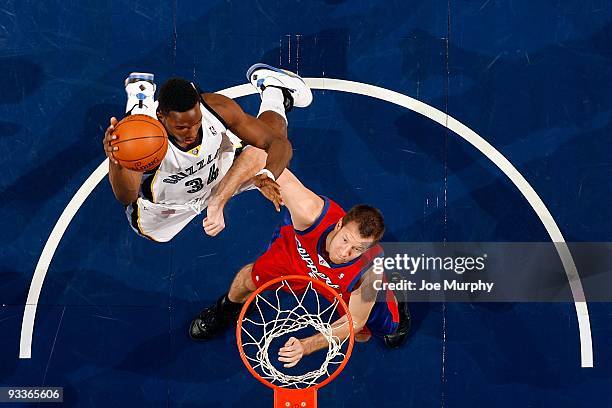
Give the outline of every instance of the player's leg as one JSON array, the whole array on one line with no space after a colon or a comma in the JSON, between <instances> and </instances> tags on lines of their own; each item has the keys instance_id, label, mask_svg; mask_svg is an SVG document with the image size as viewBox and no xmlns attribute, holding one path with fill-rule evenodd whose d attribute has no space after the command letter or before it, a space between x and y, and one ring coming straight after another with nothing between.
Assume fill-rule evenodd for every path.
<instances>
[{"instance_id":1,"label":"player's leg","mask_svg":"<svg viewBox=\"0 0 612 408\"><path fill-rule=\"evenodd\" d=\"M189 334L192 339L201 341L208 340L217 336L230 327L235 323L246 299L256 288L251 279L251 273L253 264L252 263L243 267L236 275L230 287L230 291L219 298L216 303L200 312L190 324Z\"/></svg>"},{"instance_id":2,"label":"player's leg","mask_svg":"<svg viewBox=\"0 0 612 408\"><path fill-rule=\"evenodd\" d=\"M371 332L370 331L367 326L365 326L357 333L355 333L355 341L364 343L369 341L372 336Z\"/></svg>"},{"instance_id":3,"label":"player's leg","mask_svg":"<svg viewBox=\"0 0 612 408\"><path fill-rule=\"evenodd\" d=\"M403 291L392 291L388 290L386 293L386 299L387 309L391 310L393 307L393 303L397 303L397 311L399 319L399 324L393 333L390 333L383 336L384 341L387 347L392 348L396 348L401 346L409 335L411 327L411 316L407 301L407 294Z\"/></svg>"},{"instance_id":4,"label":"player's leg","mask_svg":"<svg viewBox=\"0 0 612 408\"><path fill-rule=\"evenodd\" d=\"M248 69L247 74L247 78L256 89L260 92L262 100L259 111L258 118L263 121L269 126L286 134L287 124L286 112L288 112L294 107L306 107L312 102L312 93L301 77L296 74L289 71L278 69L265 64L255 64Z\"/></svg>"},{"instance_id":5,"label":"player's leg","mask_svg":"<svg viewBox=\"0 0 612 408\"><path fill-rule=\"evenodd\" d=\"M394 348L400 347L404 343L410 332L411 324L411 317L409 309L407 303L403 302L398 302L399 324L396 330L392 333L384 336L384 341L387 347Z\"/></svg>"},{"instance_id":6,"label":"player's leg","mask_svg":"<svg viewBox=\"0 0 612 408\"><path fill-rule=\"evenodd\" d=\"M156 88L154 81L154 74L148 73L132 72L125 80L125 87L128 99L126 105L126 115L135 114L144 114L157 119L156 111L157 107L157 103L154 99L154 95Z\"/></svg>"},{"instance_id":7,"label":"player's leg","mask_svg":"<svg viewBox=\"0 0 612 408\"><path fill-rule=\"evenodd\" d=\"M411 323L411 319L409 310L405 302L398 302L394 293L388 290L379 292L379 297L373 307L365 327L372 336L383 338L386 345L391 348L395 348L401 346L409 335Z\"/></svg>"},{"instance_id":8,"label":"player's leg","mask_svg":"<svg viewBox=\"0 0 612 408\"><path fill-rule=\"evenodd\" d=\"M253 263L250 263L241 269L234 279L230 287L227 297L230 302L242 305L256 289L256 286L253 281L252 278Z\"/></svg>"},{"instance_id":9,"label":"player's leg","mask_svg":"<svg viewBox=\"0 0 612 408\"><path fill-rule=\"evenodd\" d=\"M244 303L252 292L257 288L275 277L290 274L290 261L285 248L286 244L284 240L278 238L276 232L273 241L267 251L252 264L247 265L240 270L235 277L228 293L220 297L215 304L203 310L190 324L189 334L192 339L202 341L209 340L219 335L236 323L239 314Z\"/></svg>"}]
</instances>

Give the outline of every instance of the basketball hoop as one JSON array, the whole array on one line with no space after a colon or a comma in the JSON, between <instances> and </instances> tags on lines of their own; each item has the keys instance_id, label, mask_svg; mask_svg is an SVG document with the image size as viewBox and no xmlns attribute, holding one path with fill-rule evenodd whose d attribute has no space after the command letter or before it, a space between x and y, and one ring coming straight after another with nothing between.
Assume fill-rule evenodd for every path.
<instances>
[{"instance_id":1,"label":"basketball hoop","mask_svg":"<svg viewBox=\"0 0 612 408\"><path fill-rule=\"evenodd\" d=\"M271 280L260 287L248 298L240 313L236 330L237 342L241 358L250 373L261 382L274 390L274 408L317 408L317 390L330 382L340 374L350 358L354 342L354 326L347 305L338 293L324 283L306 276L290 275ZM274 366L269 354L271 344L283 337L301 330L313 330L322 334L328 342L327 352L320 368L297 375L283 372ZM332 329L340 328L346 324L350 335L344 339L333 335ZM262 293L267 290L271 300L265 298ZM341 323L333 325L340 317Z\"/></svg>"}]
</instances>

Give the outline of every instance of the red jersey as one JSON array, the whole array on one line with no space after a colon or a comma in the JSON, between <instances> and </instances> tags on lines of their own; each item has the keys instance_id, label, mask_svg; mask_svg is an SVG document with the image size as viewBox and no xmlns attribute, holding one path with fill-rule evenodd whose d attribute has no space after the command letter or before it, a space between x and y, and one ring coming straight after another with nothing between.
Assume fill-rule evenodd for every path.
<instances>
[{"instance_id":1,"label":"red jersey","mask_svg":"<svg viewBox=\"0 0 612 408\"><path fill-rule=\"evenodd\" d=\"M351 292L361 277L372 265L374 258L383 255L383 250L379 245L375 245L360 256L353 260L343 264L335 264L325 257L326 252L325 247L326 239L337 223L346 213L338 204L323 196L325 202L322 212L312 226L302 231L297 231L293 227L288 213L283 223L276 232L268 249L255 263L253 267L252 278L257 287L274 278L293 274L309 276L325 283L339 293L347 302Z\"/></svg>"}]
</instances>

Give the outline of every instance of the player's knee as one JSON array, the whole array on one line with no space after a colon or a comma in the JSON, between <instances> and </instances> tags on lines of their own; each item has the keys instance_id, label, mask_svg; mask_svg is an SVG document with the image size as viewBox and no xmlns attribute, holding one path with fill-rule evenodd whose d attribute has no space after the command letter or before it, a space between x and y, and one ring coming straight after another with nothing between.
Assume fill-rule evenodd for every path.
<instances>
[{"instance_id":1,"label":"player's knee","mask_svg":"<svg viewBox=\"0 0 612 408\"><path fill-rule=\"evenodd\" d=\"M243 288L244 288L252 292L256 290L256 287L253 281L252 276L252 272L253 264L248 264L240 271L242 284Z\"/></svg>"},{"instance_id":2,"label":"player's knee","mask_svg":"<svg viewBox=\"0 0 612 408\"><path fill-rule=\"evenodd\" d=\"M362 343L368 342L370 340L371 336L371 335L367 333L360 332L355 334L355 341Z\"/></svg>"}]
</instances>

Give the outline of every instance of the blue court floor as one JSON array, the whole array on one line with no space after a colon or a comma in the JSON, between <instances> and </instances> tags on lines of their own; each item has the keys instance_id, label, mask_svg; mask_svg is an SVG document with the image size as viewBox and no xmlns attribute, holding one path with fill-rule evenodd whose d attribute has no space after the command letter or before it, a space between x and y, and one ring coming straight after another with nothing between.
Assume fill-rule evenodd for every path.
<instances>
[{"instance_id":1,"label":"blue court floor","mask_svg":"<svg viewBox=\"0 0 612 408\"><path fill-rule=\"evenodd\" d=\"M216 238L205 237L199 217L167 245L138 238L130 228L105 176L99 184L88 180L105 159L100 142L110 116L122 116L125 100L123 80L129 71L153 71L159 83L172 76L182 76L213 92L246 83L244 73L252 63L263 62L293 70L307 78L335 78L394 91L427 105L426 115L367 94L315 88L313 105L289 114L289 136L295 149L291 168L309 188L348 207L363 202L380 207L389 226L384 241L551 241L537 210L495 162L454 130L433 120L436 111L465 125L500 153L537 194L567 242L612 241L612 45L612 5L605 1L428 0L192 1L4 1L0 6L0 202L0 386L63 386L66 407L272 407L272 392L250 376L240 360L232 333L206 344L193 344L186 335L190 318L226 290L236 270L262 252L279 218L272 206L255 191L237 196L226 210L227 229ZM612 407L611 304L587 303L588 327L580 327L574 303L412 304L413 334L401 350L387 350L378 341L358 345L343 374L319 392L320 407L466 408L471 407ZM91 186L51 253L42 254L54 227L81 186ZM36 267L42 258L49 262L37 302L26 305ZM23 358L22 322L27 309L36 311L29 358ZM256 115L260 97L252 95L236 99L245 111Z\"/></svg>"}]
</instances>

